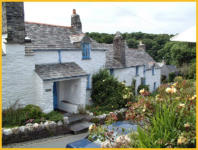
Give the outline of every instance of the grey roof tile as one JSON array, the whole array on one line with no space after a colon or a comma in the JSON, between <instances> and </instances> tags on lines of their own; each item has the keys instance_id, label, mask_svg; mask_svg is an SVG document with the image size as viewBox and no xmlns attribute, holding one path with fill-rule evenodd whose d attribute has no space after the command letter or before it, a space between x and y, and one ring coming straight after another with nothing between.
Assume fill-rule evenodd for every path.
<instances>
[{"instance_id":1,"label":"grey roof tile","mask_svg":"<svg viewBox=\"0 0 198 150\"><path fill-rule=\"evenodd\" d=\"M44 81L47 80L53 80L65 78L75 77L82 76L86 76L87 74L80 66L73 62L67 62L69 63L64 63L44 64L36 64L35 67L35 71Z\"/></svg>"}]
</instances>

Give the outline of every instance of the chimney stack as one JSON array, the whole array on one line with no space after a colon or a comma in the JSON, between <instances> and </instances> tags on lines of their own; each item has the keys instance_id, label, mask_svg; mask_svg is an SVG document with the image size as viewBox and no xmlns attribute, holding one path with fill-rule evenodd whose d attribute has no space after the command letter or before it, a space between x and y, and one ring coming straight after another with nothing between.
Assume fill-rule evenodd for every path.
<instances>
[{"instance_id":1,"label":"chimney stack","mask_svg":"<svg viewBox=\"0 0 198 150\"><path fill-rule=\"evenodd\" d=\"M81 22L80 17L77 13L76 15L76 9L73 9L73 13L71 17L71 25L73 29L74 27L75 31L82 33L82 26Z\"/></svg>"},{"instance_id":2,"label":"chimney stack","mask_svg":"<svg viewBox=\"0 0 198 150\"><path fill-rule=\"evenodd\" d=\"M125 42L120 32L116 32L116 34L113 40L113 45L114 55L114 59L115 59L125 66Z\"/></svg>"},{"instance_id":3,"label":"chimney stack","mask_svg":"<svg viewBox=\"0 0 198 150\"><path fill-rule=\"evenodd\" d=\"M24 15L24 6L23 2L3 2L2 4L2 8L3 28L3 34L7 34L7 42L16 43L24 43L25 33Z\"/></svg>"},{"instance_id":4,"label":"chimney stack","mask_svg":"<svg viewBox=\"0 0 198 150\"><path fill-rule=\"evenodd\" d=\"M145 44L142 43L142 41L139 41L138 49L142 50L146 50L146 48Z\"/></svg>"}]
</instances>

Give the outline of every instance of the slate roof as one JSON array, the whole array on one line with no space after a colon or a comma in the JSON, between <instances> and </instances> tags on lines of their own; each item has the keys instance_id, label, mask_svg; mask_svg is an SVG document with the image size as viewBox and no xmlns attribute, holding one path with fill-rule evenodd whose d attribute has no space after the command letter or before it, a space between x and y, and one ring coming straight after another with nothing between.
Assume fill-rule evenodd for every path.
<instances>
[{"instance_id":1,"label":"slate roof","mask_svg":"<svg viewBox=\"0 0 198 150\"><path fill-rule=\"evenodd\" d=\"M98 43L93 40L92 45L95 47L103 48L105 49L109 49L106 52L106 68L119 68L128 67L137 66L146 65L146 68L149 69L151 68L154 63L155 65L155 67L158 68L160 68L159 67L150 55L144 50L140 49L136 49L128 48L127 44L126 46L125 44L126 49L125 50L125 54L126 66L122 66L124 65L119 62L120 61L115 60L113 56L114 54L113 48L113 44L110 44Z\"/></svg>"},{"instance_id":2,"label":"slate roof","mask_svg":"<svg viewBox=\"0 0 198 150\"><path fill-rule=\"evenodd\" d=\"M35 71L41 78L41 79L45 81L50 80L55 80L59 79L75 77L82 76L86 76L87 74L81 67L74 62L67 62L69 63L65 63L57 64L59 63L49 64L39 64L35 65Z\"/></svg>"},{"instance_id":3,"label":"slate roof","mask_svg":"<svg viewBox=\"0 0 198 150\"><path fill-rule=\"evenodd\" d=\"M26 54L31 53L32 53L32 50L36 50L40 49L45 50L59 49L70 50L81 50L78 45L72 43L78 42L82 40L86 34L77 32L71 27L53 25L38 23L30 22L26 22L25 24L26 32L26 36L30 38L31 42L30 43L26 43L25 46ZM124 66L118 61L114 59L113 54L113 45L111 44L97 43L95 40L91 39L91 44L92 50L106 50L106 68L121 68L134 66L141 65L146 65L148 69L150 67L149 63L154 62L155 64L155 62L149 54L143 50L139 49L129 49L126 44L125 56L126 62L126 66Z\"/></svg>"}]
</instances>

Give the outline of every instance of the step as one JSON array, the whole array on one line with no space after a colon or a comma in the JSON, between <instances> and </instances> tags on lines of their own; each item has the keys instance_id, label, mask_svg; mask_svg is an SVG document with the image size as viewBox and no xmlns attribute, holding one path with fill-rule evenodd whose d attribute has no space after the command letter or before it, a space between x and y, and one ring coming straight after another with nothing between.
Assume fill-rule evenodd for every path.
<instances>
[{"instance_id":1,"label":"step","mask_svg":"<svg viewBox=\"0 0 198 150\"><path fill-rule=\"evenodd\" d=\"M78 122L73 124L69 126L69 130L73 132L75 134L77 134L83 131L86 131L92 123L85 121L81 121L83 122Z\"/></svg>"},{"instance_id":2,"label":"step","mask_svg":"<svg viewBox=\"0 0 198 150\"><path fill-rule=\"evenodd\" d=\"M63 116L67 116L70 124L72 124L76 122L82 121L82 120L86 119L87 115L81 114L68 114L68 113Z\"/></svg>"}]
</instances>

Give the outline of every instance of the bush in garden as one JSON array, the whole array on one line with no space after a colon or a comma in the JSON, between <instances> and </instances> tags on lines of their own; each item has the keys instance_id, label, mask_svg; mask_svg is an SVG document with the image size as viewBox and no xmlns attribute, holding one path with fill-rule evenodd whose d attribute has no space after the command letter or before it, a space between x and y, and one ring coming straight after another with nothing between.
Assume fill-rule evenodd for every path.
<instances>
[{"instance_id":1,"label":"bush in garden","mask_svg":"<svg viewBox=\"0 0 198 150\"><path fill-rule=\"evenodd\" d=\"M195 147L196 143L196 133L195 129L196 119L196 100L195 89L192 82L187 80L183 80L182 77L175 77L175 83L171 84L162 85L158 90L158 95L155 96L157 97L143 96L145 94L141 92L141 96L138 102L134 103L128 103L129 108L126 114L126 119L136 121L140 125L138 129L138 147L145 148L159 148L170 147L168 148L175 147Z\"/></svg>"},{"instance_id":2,"label":"bush in garden","mask_svg":"<svg viewBox=\"0 0 198 150\"><path fill-rule=\"evenodd\" d=\"M133 79L131 85L131 90L134 96L136 95L136 89L135 91L136 85L136 81L137 80Z\"/></svg>"},{"instance_id":3,"label":"bush in garden","mask_svg":"<svg viewBox=\"0 0 198 150\"><path fill-rule=\"evenodd\" d=\"M169 74L168 78L168 82L173 82L175 77L176 77L176 74L173 72Z\"/></svg>"},{"instance_id":4,"label":"bush in garden","mask_svg":"<svg viewBox=\"0 0 198 150\"><path fill-rule=\"evenodd\" d=\"M27 123L39 123L45 121L45 120L58 121L63 119L63 115L61 113L54 111L51 112L47 114L43 113L39 106L37 106L30 104L31 105L27 105L23 108L20 108L16 109L15 106L12 106L4 110L3 109L2 116L2 123L3 127L11 127L24 125Z\"/></svg>"},{"instance_id":5,"label":"bush in garden","mask_svg":"<svg viewBox=\"0 0 198 150\"><path fill-rule=\"evenodd\" d=\"M40 107L39 106L35 106L35 105L30 104L28 105L27 105L23 108L26 113L27 113L29 119L31 119L36 118L34 119L42 117L43 112L42 111Z\"/></svg>"},{"instance_id":6,"label":"bush in garden","mask_svg":"<svg viewBox=\"0 0 198 150\"><path fill-rule=\"evenodd\" d=\"M47 118L45 119L49 120L57 122L57 121L62 120L63 120L63 115L60 113L56 111L52 111L44 116Z\"/></svg>"},{"instance_id":7,"label":"bush in garden","mask_svg":"<svg viewBox=\"0 0 198 150\"><path fill-rule=\"evenodd\" d=\"M163 84L168 82L165 75L161 75L161 83L163 83Z\"/></svg>"},{"instance_id":8,"label":"bush in garden","mask_svg":"<svg viewBox=\"0 0 198 150\"><path fill-rule=\"evenodd\" d=\"M106 70L100 70L99 72L93 75L92 80L92 90L91 97L93 101L95 106L103 107L105 111L106 110L110 110L109 111L125 107L125 104L132 99L133 95L130 88L126 87L124 83L120 83L117 79L110 75L110 73Z\"/></svg>"},{"instance_id":9,"label":"bush in garden","mask_svg":"<svg viewBox=\"0 0 198 150\"><path fill-rule=\"evenodd\" d=\"M144 89L149 92L149 86L147 85L140 84L138 87L137 91L138 95L141 89Z\"/></svg>"}]
</instances>

